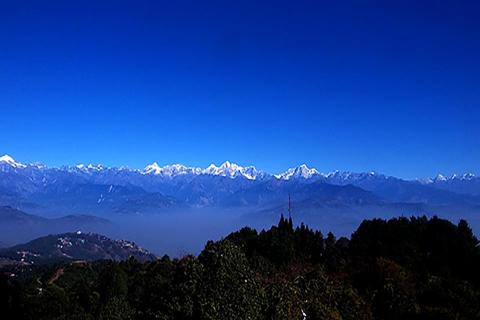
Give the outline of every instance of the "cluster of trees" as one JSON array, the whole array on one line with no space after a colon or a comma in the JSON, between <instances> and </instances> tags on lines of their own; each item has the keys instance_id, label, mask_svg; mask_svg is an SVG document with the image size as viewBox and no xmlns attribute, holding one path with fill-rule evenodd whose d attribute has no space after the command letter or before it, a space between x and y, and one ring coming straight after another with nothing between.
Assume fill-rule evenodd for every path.
<instances>
[{"instance_id":1,"label":"cluster of trees","mask_svg":"<svg viewBox=\"0 0 480 320\"><path fill-rule=\"evenodd\" d=\"M244 228L220 241L208 243L198 257L188 256L178 259L171 259L166 256L154 262L141 263L133 259L121 262L106 261L74 263L51 266L17 277L0 276L0 307L3 319L7 314L12 319L220 319L428 319L472 319L480 317L480 251L477 240L466 222L462 220L456 225L438 218L406 218L364 221L350 239L344 238L337 239L330 233L326 236L301 224L295 228L291 220L282 217L277 225L266 231Z\"/></svg>"}]
</instances>

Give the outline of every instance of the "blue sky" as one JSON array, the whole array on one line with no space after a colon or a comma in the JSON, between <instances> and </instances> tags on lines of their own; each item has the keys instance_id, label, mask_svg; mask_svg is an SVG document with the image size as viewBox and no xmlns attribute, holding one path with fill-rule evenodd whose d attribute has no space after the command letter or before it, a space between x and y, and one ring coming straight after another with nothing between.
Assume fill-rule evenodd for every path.
<instances>
[{"instance_id":1,"label":"blue sky","mask_svg":"<svg viewBox=\"0 0 480 320\"><path fill-rule=\"evenodd\" d=\"M480 172L480 3L475 1L252 1L228 1L1 1L0 20L0 153L7 153L22 161L41 161L51 166L88 162L141 167L153 161L201 166L230 160L243 165L253 164L273 173L304 162L323 171L338 169L357 171L373 170L406 178L466 172Z\"/></svg>"}]
</instances>

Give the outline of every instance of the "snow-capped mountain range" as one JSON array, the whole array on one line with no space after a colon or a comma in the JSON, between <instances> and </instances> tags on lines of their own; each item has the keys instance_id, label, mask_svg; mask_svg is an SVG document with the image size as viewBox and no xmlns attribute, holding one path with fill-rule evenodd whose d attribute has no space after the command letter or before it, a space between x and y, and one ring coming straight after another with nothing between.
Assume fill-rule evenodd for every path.
<instances>
[{"instance_id":1,"label":"snow-capped mountain range","mask_svg":"<svg viewBox=\"0 0 480 320\"><path fill-rule=\"evenodd\" d=\"M473 180L479 177L472 173L466 173L460 175L454 174L450 176L446 176L442 174L438 174L435 178L418 179L418 181L425 184L429 184L439 182L456 181L454 180L467 181Z\"/></svg>"},{"instance_id":2,"label":"snow-capped mountain range","mask_svg":"<svg viewBox=\"0 0 480 320\"><path fill-rule=\"evenodd\" d=\"M267 174L258 170L253 166L243 167L231 162L227 161L219 166L212 164L206 168L190 167L180 164L174 164L161 167L155 162L145 167L141 172L143 174L148 174L159 175L168 177L172 177L184 175L208 175L228 177L230 178L243 177L250 180L254 180L264 178Z\"/></svg>"},{"instance_id":3,"label":"snow-capped mountain range","mask_svg":"<svg viewBox=\"0 0 480 320\"><path fill-rule=\"evenodd\" d=\"M259 170L252 166L243 166L227 161L219 166L212 164L205 168L191 167L180 164L161 166L156 162L148 165L143 169L130 169L126 167L108 167L103 165L83 164L53 168L38 163L28 164L19 162L9 155L0 156L0 205L6 205L36 213L55 212L60 211L65 214L142 213L176 208L220 206L276 206L290 194L298 201L318 206L375 205L384 208L385 204L400 206L404 204L416 204L442 206L447 207L453 205L480 208L480 179L472 174L456 175L450 177L438 176L434 178L409 181L375 172L356 173L345 171L338 171L323 173L304 164L279 174L272 174Z\"/></svg>"},{"instance_id":4,"label":"snow-capped mountain range","mask_svg":"<svg viewBox=\"0 0 480 320\"><path fill-rule=\"evenodd\" d=\"M315 168L311 168L304 164L297 167L289 168L284 172L277 174L272 174L259 170L253 166L248 166L244 167L230 161L226 161L219 166L212 164L205 168L195 167L189 167L182 164L175 164L160 166L157 162L147 165L143 170L135 169L130 169L126 167L108 167L101 164L79 164L75 166L66 166L59 168L52 168L57 170L73 172L96 173L106 171L128 171L138 173L145 175L153 175L173 178L173 177L189 175L206 175L219 176L233 178L242 177L251 180L256 180L268 178L274 178L283 180L304 179L311 179L320 178L341 181L353 181L370 177L376 177L387 178L385 175L374 172L360 173L355 173L347 171L336 171L325 173L320 172ZM39 163L29 164L22 163L17 161L9 155L0 156L0 170L5 171L8 169L19 170L28 168L41 169L52 169ZM446 176L439 174L433 178L424 178L416 180L420 183L425 184L458 180L471 181L479 178L471 172L459 175Z\"/></svg>"}]
</instances>

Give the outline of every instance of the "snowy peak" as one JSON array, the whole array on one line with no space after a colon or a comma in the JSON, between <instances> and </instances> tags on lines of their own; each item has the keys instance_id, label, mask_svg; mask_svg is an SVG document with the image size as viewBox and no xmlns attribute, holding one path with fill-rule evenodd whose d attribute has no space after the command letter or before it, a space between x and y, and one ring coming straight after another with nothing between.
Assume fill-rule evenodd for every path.
<instances>
[{"instance_id":1,"label":"snowy peak","mask_svg":"<svg viewBox=\"0 0 480 320\"><path fill-rule=\"evenodd\" d=\"M207 174L221 176L235 177L240 174L240 176L244 168L234 163L228 162L230 161L226 161L218 167L214 164L212 164L205 169L202 173Z\"/></svg>"},{"instance_id":2,"label":"snowy peak","mask_svg":"<svg viewBox=\"0 0 480 320\"><path fill-rule=\"evenodd\" d=\"M144 169L142 173L147 174L159 175L171 177L188 174L200 174L200 168L189 167L180 164L176 164L168 165L163 167L159 166L157 162L147 165Z\"/></svg>"},{"instance_id":3,"label":"snowy peak","mask_svg":"<svg viewBox=\"0 0 480 320\"><path fill-rule=\"evenodd\" d=\"M17 168L25 168L26 166L26 165L15 161L12 157L8 155L5 155L0 157L0 163L6 164L12 167Z\"/></svg>"},{"instance_id":4,"label":"snowy peak","mask_svg":"<svg viewBox=\"0 0 480 320\"><path fill-rule=\"evenodd\" d=\"M382 179L387 179L388 177L382 174L372 171L368 172L356 173L348 171L341 171L337 170L327 173L322 173L314 168L310 168L304 164L298 167L289 169L285 172L274 177L284 180L299 179L307 179L318 178L323 180L328 183L335 184L343 185L349 183L355 183L359 181L368 181Z\"/></svg>"},{"instance_id":5,"label":"snowy peak","mask_svg":"<svg viewBox=\"0 0 480 320\"><path fill-rule=\"evenodd\" d=\"M463 180L472 180L476 178L475 174L471 173L465 173L467 174L463 174L460 178Z\"/></svg>"},{"instance_id":6,"label":"snowy peak","mask_svg":"<svg viewBox=\"0 0 480 320\"><path fill-rule=\"evenodd\" d=\"M446 179L450 181L453 180L469 181L472 180L477 179L477 177L472 173L467 173L460 175L454 174L449 178Z\"/></svg>"},{"instance_id":7,"label":"snowy peak","mask_svg":"<svg viewBox=\"0 0 480 320\"><path fill-rule=\"evenodd\" d=\"M87 165L83 164L79 164L74 167L77 169L84 172L99 172L104 170L107 168L103 165L99 164L93 165L95 164L89 164Z\"/></svg>"},{"instance_id":8,"label":"snowy peak","mask_svg":"<svg viewBox=\"0 0 480 320\"><path fill-rule=\"evenodd\" d=\"M432 182L430 183L443 182L447 182L456 180L465 181L473 180L477 178L474 173L466 173L461 175L453 174L452 176L448 177L441 174L439 174L434 178L428 180Z\"/></svg>"},{"instance_id":9,"label":"snowy peak","mask_svg":"<svg viewBox=\"0 0 480 320\"><path fill-rule=\"evenodd\" d=\"M253 166L243 167L242 174L243 176L250 180L254 180L264 178L268 176L266 173L258 170Z\"/></svg>"},{"instance_id":10,"label":"snowy peak","mask_svg":"<svg viewBox=\"0 0 480 320\"><path fill-rule=\"evenodd\" d=\"M220 176L224 176L232 178L236 177L241 176L250 180L255 180L258 178L266 176L263 172L259 171L253 166L243 167L228 161L226 161L218 167L214 164L212 164L208 167L201 173Z\"/></svg>"},{"instance_id":11,"label":"snowy peak","mask_svg":"<svg viewBox=\"0 0 480 320\"><path fill-rule=\"evenodd\" d=\"M16 161L10 156L6 154L7 155L5 155L1 157L0 156L0 161L5 162L11 163Z\"/></svg>"},{"instance_id":12,"label":"snowy peak","mask_svg":"<svg viewBox=\"0 0 480 320\"><path fill-rule=\"evenodd\" d=\"M438 174L436 177L432 178L422 178L415 180L418 182L422 184L429 185L429 184L438 185L443 185L453 183L455 182L460 183L471 183L469 182L475 183L476 181L480 181L480 177L477 177L475 174L471 173L465 173L460 175L454 174L450 176L446 176L442 174Z\"/></svg>"},{"instance_id":13,"label":"snowy peak","mask_svg":"<svg viewBox=\"0 0 480 320\"><path fill-rule=\"evenodd\" d=\"M339 171L337 170L326 174L322 174L322 176L333 181L353 181L378 178L383 179L387 177L383 175L373 171L360 173L356 173L348 171Z\"/></svg>"},{"instance_id":14,"label":"snowy peak","mask_svg":"<svg viewBox=\"0 0 480 320\"><path fill-rule=\"evenodd\" d=\"M305 164L303 164L297 167L288 169L287 171L275 176L279 179L286 180L297 178L309 179L316 176L320 176L320 174L318 170L314 168L310 168Z\"/></svg>"},{"instance_id":15,"label":"snowy peak","mask_svg":"<svg viewBox=\"0 0 480 320\"><path fill-rule=\"evenodd\" d=\"M153 162L153 163L148 165L144 168L143 173L147 174L151 174L158 175L162 173L162 169L158 164L157 162Z\"/></svg>"},{"instance_id":16,"label":"snowy peak","mask_svg":"<svg viewBox=\"0 0 480 320\"><path fill-rule=\"evenodd\" d=\"M182 175L189 174L198 174L202 171L201 170L200 168L192 167L188 167L184 165L180 164L171 164L173 165L168 165L162 168L163 169L163 173L170 176Z\"/></svg>"},{"instance_id":17,"label":"snowy peak","mask_svg":"<svg viewBox=\"0 0 480 320\"><path fill-rule=\"evenodd\" d=\"M188 167L180 164L167 165L162 167L156 162L146 166L143 171L143 174L148 174L159 175L168 177L172 177L189 174L194 175L206 175L221 176L233 178L239 177L241 176L251 180L254 180L260 177L264 177L265 173L258 171L254 166L243 167L228 161L226 161L219 166L212 164L205 168Z\"/></svg>"}]
</instances>

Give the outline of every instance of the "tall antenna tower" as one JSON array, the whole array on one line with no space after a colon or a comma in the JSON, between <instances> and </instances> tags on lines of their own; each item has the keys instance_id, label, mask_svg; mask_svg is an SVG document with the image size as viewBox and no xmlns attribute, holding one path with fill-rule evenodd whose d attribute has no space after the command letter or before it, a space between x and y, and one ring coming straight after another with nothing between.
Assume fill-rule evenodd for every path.
<instances>
[{"instance_id":1,"label":"tall antenna tower","mask_svg":"<svg viewBox=\"0 0 480 320\"><path fill-rule=\"evenodd\" d=\"M288 211L289 219L291 219L291 197L289 192L288 203Z\"/></svg>"}]
</instances>

